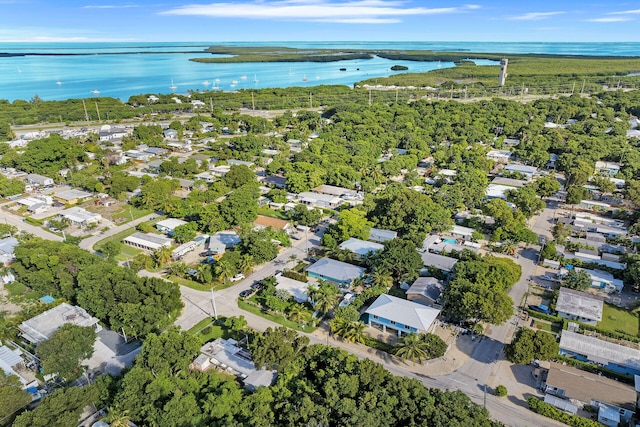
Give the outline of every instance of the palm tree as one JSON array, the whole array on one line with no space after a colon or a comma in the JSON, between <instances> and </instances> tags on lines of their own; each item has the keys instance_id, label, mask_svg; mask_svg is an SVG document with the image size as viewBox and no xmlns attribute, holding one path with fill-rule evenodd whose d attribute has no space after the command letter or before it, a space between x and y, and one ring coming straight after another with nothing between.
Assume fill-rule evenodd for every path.
<instances>
[{"instance_id":1,"label":"palm tree","mask_svg":"<svg viewBox=\"0 0 640 427\"><path fill-rule=\"evenodd\" d=\"M106 419L110 424L110 426L117 427L128 427L130 421L129 410L124 410L113 408L109 408L109 414Z\"/></svg>"},{"instance_id":2,"label":"palm tree","mask_svg":"<svg viewBox=\"0 0 640 427\"><path fill-rule=\"evenodd\" d=\"M178 277L182 277L186 272L187 268L184 262L180 261L181 262L176 262L170 265L169 268L169 272L170 274Z\"/></svg>"},{"instance_id":3,"label":"palm tree","mask_svg":"<svg viewBox=\"0 0 640 427\"><path fill-rule=\"evenodd\" d=\"M288 261L291 262L295 262L297 259L297 255L295 254L293 254L289 256Z\"/></svg>"},{"instance_id":4,"label":"palm tree","mask_svg":"<svg viewBox=\"0 0 640 427\"><path fill-rule=\"evenodd\" d=\"M426 343L415 334L405 335L401 341L394 345L393 354L399 357L403 360L409 360L421 363L424 358L425 360L428 356L427 350L424 348Z\"/></svg>"},{"instance_id":5,"label":"palm tree","mask_svg":"<svg viewBox=\"0 0 640 427\"><path fill-rule=\"evenodd\" d=\"M309 314L307 310L303 306L299 304L293 304L289 310L288 316L290 320L297 323L306 324L308 320Z\"/></svg>"},{"instance_id":6,"label":"palm tree","mask_svg":"<svg viewBox=\"0 0 640 427\"><path fill-rule=\"evenodd\" d=\"M390 288L393 284L393 277L386 271L378 269L373 272L370 276L371 284L375 286L381 286L386 288Z\"/></svg>"},{"instance_id":7,"label":"palm tree","mask_svg":"<svg viewBox=\"0 0 640 427\"><path fill-rule=\"evenodd\" d=\"M196 268L196 276L197 278L200 282L205 283L208 271L209 269L210 271L210 266L207 264L199 264ZM209 274L209 278L211 278L210 276Z\"/></svg>"},{"instance_id":8,"label":"palm tree","mask_svg":"<svg viewBox=\"0 0 640 427\"><path fill-rule=\"evenodd\" d=\"M155 261L157 266L160 266L167 263L171 260L171 248L165 246L158 249L153 252L153 257Z\"/></svg>"},{"instance_id":9,"label":"palm tree","mask_svg":"<svg viewBox=\"0 0 640 427\"><path fill-rule=\"evenodd\" d=\"M318 292L316 292L313 299L314 303L314 307L321 313L325 314L338 303L338 298L337 291L334 287L334 291L332 292L328 285L320 288Z\"/></svg>"},{"instance_id":10,"label":"palm tree","mask_svg":"<svg viewBox=\"0 0 640 427\"><path fill-rule=\"evenodd\" d=\"M227 262L229 261L220 260L215 266L214 271L223 282L225 285L229 278L231 278L234 274L234 269L232 265Z\"/></svg>"},{"instance_id":11,"label":"palm tree","mask_svg":"<svg viewBox=\"0 0 640 427\"><path fill-rule=\"evenodd\" d=\"M238 266L241 271L247 271L251 269L251 268L254 264L254 258L252 255L248 254L243 254L240 259L239 262Z\"/></svg>"},{"instance_id":12,"label":"palm tree","mask_svg":"<svg viewBox=\"0 0 640 427\"><path fill-rule=\"evenodd\" d=\"M350 342L363 343L365 342L366 335L364 333L366 326L363 322L357 321L348 321L342 318L335 318L330 323L331 330L334 334L342 337L344 341Z\"/></svg>"}]
</instances>

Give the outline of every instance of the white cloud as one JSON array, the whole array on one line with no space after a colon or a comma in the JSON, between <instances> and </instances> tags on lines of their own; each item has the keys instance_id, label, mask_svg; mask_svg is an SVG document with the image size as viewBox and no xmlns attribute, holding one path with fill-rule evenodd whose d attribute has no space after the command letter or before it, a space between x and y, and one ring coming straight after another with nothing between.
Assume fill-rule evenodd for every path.
<instances>
[{"instance_id":1,"label":"white cloud","mask_svg":"<svg viewBox=\"0 0 640 427\"><path fill-rule=\"evenodd\" d=\"M599 18L589 19L586 21L590 22L609 23L620 22L624 22L633 20L632 18L628 17L601 17L603 18Z\"/></svg>"},{"instance_id":2,"label":"white cloud","mask_svg":"<svg viewBox=\"0 0 640 427\"><path fill-rule=\"evenodd\" d=\"M511 20L530 21L541 20L549 18L558 15L566 13L562 11L556 11L554 12L532 12L507 18Z\"/></svg>"},{"instance_id":3,"label":"white cloud","mask_svg":"<svg viewBox=\"0 0 640 427\"><path fill-rule=\"evenodd\" d=\"M608 13L608 15L640 15L640 9L637 9L633 10L628 10L624 11L612 12Z\"/></svg>"},{"instance_id":4,"label":"white cloud","mask_svg":"<svg viewBox=\"0 0 640 427\"><path fill-rule=\"evenodd\" d=\"M268 19L290 20L360 24L384 24L401 22L401 17L415 15L435 15L459 13L480 9L479 5L465 5L457 7L428 8L422 7L409 7L405 1L383 0L350 0L343 2L332 0L297 0L259 1L246 1L242 3L230 3L192 4L179 7L159 13L169 15L200 16L222 18Z\"/></svg>"}]
</instances>

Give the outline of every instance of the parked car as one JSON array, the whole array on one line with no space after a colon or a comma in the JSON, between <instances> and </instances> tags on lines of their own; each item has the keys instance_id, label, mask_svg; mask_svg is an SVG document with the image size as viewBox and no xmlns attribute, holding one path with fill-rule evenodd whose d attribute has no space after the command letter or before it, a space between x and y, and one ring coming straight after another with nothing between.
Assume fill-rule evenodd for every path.
<instances>
[{"instance_id":1,"label":"parked car","mask_svg":"<svg viewBox=\"0 0 640 427\"><path fill-rule=\"evenodd\" d=\"M245 275L241 273L234 276L230 279L230 282L234 282L239 281L245 279Z\"/></svg>"},{"instance_id":2,"label":"parked car","mask_svg":"<svg viewBox=\"0 0 640 427\"><path fill-rule=\"evenodd\" d=\"M256 291L257 291L261 290L264 286L262 282L263 281L258 281L254 283L249 287L252 289Z\"/></svg>"},{"instance_id":3,"label":"parked car","mask_svg":"<svg viewBox=\"0 0 640 427\"><path fill-rule=\"evenodd\" d=\"M529 305L528 308L533 311L548 315L554 315L554 314L547 306L543 305Z\"/></svg>"},{"instance_id":4,"label":"parked car","mask_svg":"<svg viewBox=\"0 0 640 427\"><path fill-rule=\"evenodd\" d=\"M254 293L254 290L250 289L246 289L248 290L244 290L239 293L239 296L243 298L246 298L250 296Z\"/></svg>"}]
</instances>

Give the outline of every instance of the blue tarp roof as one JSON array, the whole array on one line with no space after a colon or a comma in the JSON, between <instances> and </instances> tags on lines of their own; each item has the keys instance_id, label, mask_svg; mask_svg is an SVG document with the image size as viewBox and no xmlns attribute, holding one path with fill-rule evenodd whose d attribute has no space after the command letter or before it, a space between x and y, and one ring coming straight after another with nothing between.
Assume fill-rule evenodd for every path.
<instances>
[{"instance_id":1,"label":"blue tarp roof","mask_svg":"<svg viewBox=\"0 0 640 427\"><path fill-rule=\"evenodd\" d=\"M41 302L49 304L50 303L52 303L56 300L50 295L45 295L39 299Z\"/></svg>"}]
</instances>

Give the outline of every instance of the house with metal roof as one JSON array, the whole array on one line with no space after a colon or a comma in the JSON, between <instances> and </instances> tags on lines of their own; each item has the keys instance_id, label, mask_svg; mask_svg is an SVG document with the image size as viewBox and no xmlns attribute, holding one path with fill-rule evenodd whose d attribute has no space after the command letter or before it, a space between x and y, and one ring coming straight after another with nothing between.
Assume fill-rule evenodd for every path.
<instances>
[{"instance_id":1,"label":"house with metal roof","mask_svg":"<svg viewBox=\"0 0 640 427\"><path fill-rule=\"evenodd\" d=\"M152 251L159 249L163 247L171 247L173 240L164 236L156 234L150 233L143 233L137 232L123 239L123 243L143 250Z\"/></svg>"},{"instance_id":2,"label":"house with metal roof","mask_svg":"<svg viewBox=\"0 0 640 427\"><path fill-rule=\"evenodd\" d=\"M533 178L533 177L538 171L537 167L531 166L522 165L520 164L510 163L505 166L504 170L510 172L514 172L522 174L529 180Z\"/></svg>"},{"instance_id":3,"label":"house with metal roof","mask_svg":"<svg viewBox=\"0 0 640 427\"><path fill-rule=\"evenodd\" d=\"M59 217L64 220L66 220L76 226L87 226L87 225L99 223L102 219L100 214L90 212L80 207L76 206L59 212Z\"/></svg>"},{"instance_id":4,"label":"house with metal roof","mask_svg":"<svg viewBox=\"0 0 640 427\"><path fill-rule=\"evenodd\" d=\"M304 204L315 207L324 208L328 208L332 209L338 207L346 202L342 198L330 195L318 193L310 192L300 192L298 196L299 201Z\"/></svg>"},{"instance_id":5,"label":"house with metal roof","mask_svg":"<svg viewBox=\"0 0 640 427\"><path fill-rule=\"evenodd\" d=\"M41 187L45 187L54 185L54 179L41 175L32 173L27 175L25 179L28 184L35 186Z\"/></svg>"},{"instance_id":6,"label":"house with metal roof","mask_svg":"<svg viewBox=\"0 0 640 427\"><path fill-rule=\"evenodd\" d=\"M398 234L396 231L389 230L376 228L371 228L369 235L369 240L375 242L383 243L390 240L397 238Z\"/></svg>"},{"instance_id":7,"label":"house with metal roof","mask_svg":"<svg viewBox=\"0 0 640 427\"><path fill-rule=\"evenodd\" d=\"M39 387L34 372L27 370L26 371L25 362L19 351L12 350L3 344L0 348L0 368L7 376L12 375L16 375L22 385L22 389L26 389L32 387Z\"/></svg>"},{"instance_id":8,"label":"house with metal roof","mask_svg":"<svg viewBox=\"0 0 640 427\"><path fill-rule=\"evenodd\" d=\"M406 292L407 300L421 304L432 306L437 304L444 289L444 283L434 277L420 277L413 282L413 283Z\"/></svg>"},{"instance_id":9,"label":"house with metal roof","mask_svg":"<svg viewBox=\"0 0 640 427\"><path fill-rule=\"evenodd\" d=\"M354 238L350 238L339 245L340 250L347 250L352 252L358 257L364 257L370 253L374 253L380 251L384 249L384 245L377 243Z\"/></svg>"},{"instance_id":10,"label":"house with metal roof","mask_svg":"<svg viewBox=\"0 0 640 427\"><path fill-rule=\"evenodd\" d=\"M365 268L324 257L306 268L306 271L309 276L317 279L330 281L336 283L342 287L346 287L354 280L363 276L366 270Z\"/></svg>"},{"instance_id":11,"label":"house with metal roof","mask_svg":"<svg viewBox=\"0 0 640 427\"><path fill-rule=\"evenodd\" d=\"M14 260L14 250L17 245L18 247L19 241L14 237L10 236L0 240L0 264L6 264Z\"/></svg>"},{"instance_id":12,"label":"house with metal roof","mask_svg":"<svg viewBox=\"0 0 640 427\"><path fill-rule=\"evenodd\" d=\"M447 273L452 271L458 261L457 259L451 257L440 255L433 253L429 252L425 252L420 254L425 268L435 268L442 271Z\"/></svg>"},{"instance_id":13,"label":"house with metal roof","mask_svg":"<svg viewBox=\"0 0 640 427\"><path fill-rule=\"evenodd\" d=\"M73 306L67 303L63 303L21 323L18 327L21 336L32 343L37 344L50 338L52 334L65 324L69 323L85 327L89 326L94 327L98 333L102 328L99 324L99 319L92 316L82 308L77 306Z\"/></svg>"},{"instance_id":14,"label":"house with metal roof","mask_svg":"<svg viewBox=\"0 0 640 427\"><path fill-rule=\"evenodd\" d=\"M270 386L274 383L277 376L277 372L273 370L258 369L255 365L249 352L245 349L239 346L235 340L218 338L214 341L206 344L201 348L201 355L193 362L199 362L198 365L203 366L215 365L218 369L237 376L243 383L246 389L250 391L255 391L259 387L266 387ZM203 354L209 361L202 357Z\"/></svg>"},{"instance_id":15,"label":"house with metal roof","mask_svg":"<svg viewBox=\"0 0 640 427\"><path fill-rule=\"evenodd\" d=\"M604 302L602 298L588 293L562 287L559 291L559 295L557 300L555 309L561 317L571 320L576 320L583 323L589 324L594 326L602 320Z\"/></svg>"},{"instance_id":16,"label":"house with metal roof","mask_svg":"<svg viewBox=\"0 0 640 427\"><path fill-rule=\"evenodd\" d=\"M368 316L367 322L369 326L378 328L385 332L389 330L396 333L399 337L406 334L415 333L430 332L434 326L435 321L440 312L438 309L395 297L386 294L382 294L364 311Z\"/></svg>"},{"instance_id":17,"label":"house with metal roof","mask_svg":"<svg viewBox=\"0 0 640 427\"><path fill-rule=\"evenodd\" d=\"M60 203L65 204L78 204L76 203L92 198L93 194L82 190L70 189L72 190L63 191L53 195L53 199Z\"/></svg>"},{"instance_id":18,"label":"house with metal roof","mask_svg":"<svg viewBox=\"0 0 640 427\"><path fill-rule=\"evenodd\" d=\"M226 250L233 247L241 242L241 239L235 231L222 231L214 234L215 235L210 236L208 241L205 246L206 250L214 254L224 254Z\"/></svg>"},{"instance_id":19,"label":"house with metal roof","mask_svg":"<svg viewBox=\"0 0 640 427\"><path fill-rule=\"evenodd\" d=\"M598 339L598 338L564 330L562 333L560 343L560 354L574 358L578 360L597 364L616 372L631 375L640 375L640 350L611 342Z\"/></svg>"},{"instance_id":20,"label":"house with metal roof","mask_svg":"<svg viewBox=\"0 0 640 427\"><path fill-rule=\"evenodd\" d=\"M157 222L155 226L159 231L168 235L172 235L177 227L188 224L188 222L175 218L168 218L168 219Z\"/></svg>"},{"instance_id":21,"label":"house with metal roof","mask_svg":"<svg viewBox=\"0 0 640 427\"><path fill-rule=\"evenodd\" d=\"M607 426L617 427L619 425L627 425L636 410L636 392L632 386L581 370L570 366L566 366L552 361L543 384L543 389L547 396L555 396L559 401L551 400L547 402L563 410L570 409L566 407L565 402L581 407L588 404L598 411L598 421Z\"/></svg>"},{"instance_id":22,"label":"house with metal roof","mask_svg":"<svg viewBox=\"0 0 640 427\"><path fill-rule=\"evenodd\" d=\"M491 150L486 154L487 159L492 160L493 160L498 163L507 163L511 158L513 154L511 151L505 150Z\"/></svg>"}]
</instances>

